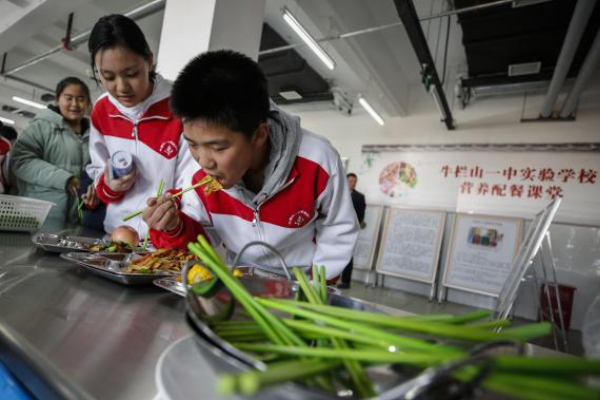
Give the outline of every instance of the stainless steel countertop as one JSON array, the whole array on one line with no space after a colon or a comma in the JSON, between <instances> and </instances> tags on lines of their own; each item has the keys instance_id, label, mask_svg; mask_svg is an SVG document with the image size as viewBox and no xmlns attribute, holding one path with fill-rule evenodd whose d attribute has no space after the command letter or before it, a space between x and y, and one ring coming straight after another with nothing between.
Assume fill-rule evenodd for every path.
<instances>
[{"instance_id":1,"label":"stainless steel countertop","mask_svg":"<svg viewBox=\"0 0 600 400\"><path fill-rule=\"evenodd\" d=\"M141 287L127 287L90 273L82 268L61 259L56 254L46 253L32 245L30 234L0 232L0 361L4 363L41 399L151 400L157 398L158 392L155 382L155 368L160 355L171 343L191 333L184 321L184 299L153 286ZM53 233L63 233L64 225L48 223L42 230ZM551 350L528 345L528 354L557 354ZM102 233L83 230L79 235L101 237ZM382 311L393 314L407 313L381 306Z\"/></svg>"},{"instance_id":2,"label":"stainless steel countertop","mask_svg":"<svg viewBox=\"0 0 600 400\"><path fill-rule=\"evenodd\" d=\"M31 241L30 234L0 232L0 361L15 369L21 368L15 352L29 351L31 358L58 379L62 375L68 385L73 386L75 398L88 394L91 398L116 400L137 399L153 399L158 395L154 377L157 359L169 344L190 333L184 321L184 302L182 298L152 286L142 287L127 287L87 272L82 268L61 259L56 255L37 250ZM35 386L37 377L25 372L22 377L27 385ZM65 227L50 222L42 230L55 233ZM97 232L83 231L84 236L102 236Z\"/></svg>"}]
</instances>

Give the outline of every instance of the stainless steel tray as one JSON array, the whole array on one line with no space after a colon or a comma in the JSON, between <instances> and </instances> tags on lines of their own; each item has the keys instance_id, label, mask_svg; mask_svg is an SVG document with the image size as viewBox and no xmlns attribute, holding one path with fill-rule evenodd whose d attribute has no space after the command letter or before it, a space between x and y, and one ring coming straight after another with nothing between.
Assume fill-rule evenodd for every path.
<instances>
[{"instance_id":1,"label":"stainless steel tray","mask_svg":"<svg viewBox=\"0 0 600 400\"><path fill-rule=\"evenodd\" d=\"M31 240L36 246L45 250L45 251L58 253L77 252L89 252L91 247L104 243L102 239L98 238L85 237L60 235L48 233L37 233L32 235Z\"/></svg>"},{"instance_id":2,"label":"stainless steel tray","mask_svg":"<svg viewBox=\"0 0 600 400\"><path fill-rule=\"evenodd\" d=\"M182 297L186 297L186 291L180 280L177 280L173 277L163 277L153 281L154 285L178 295ZM282 276L256 267L239 266L235 269L243 271L246 276L251 277L257 277L274 279L279 280L284 279ZM340 292L337 288L329 287L330 293L340 294ZM192 262L193 265L196 262Z\"/></svg>"},{"instance_id":3,"label":"stainless steel tray","mask_svg":"<svg viewBox=\"0 0 600 400\"><path fill-rule=\"evenodd\" d=\"M186 297L186 292L182 282L180 282L172 278L160 278L153 280L153 284L161 288L183 297Z\"/></svg>"},{"instance_id":4,"label":"stainless steel tray","mask_svg":"<svg viewBox=\"0 0 600 400\"><path fill-rule=\"evenodd\" d=\"M60 257L86 268L88 271L125 285L148 285L158 278L171 276L174 274L166 271L149 274L124 272L123 269L132 261L141 256L133 253L92 253L72 252L70 253L62 253Z\"/></svg>"}]
</instances>

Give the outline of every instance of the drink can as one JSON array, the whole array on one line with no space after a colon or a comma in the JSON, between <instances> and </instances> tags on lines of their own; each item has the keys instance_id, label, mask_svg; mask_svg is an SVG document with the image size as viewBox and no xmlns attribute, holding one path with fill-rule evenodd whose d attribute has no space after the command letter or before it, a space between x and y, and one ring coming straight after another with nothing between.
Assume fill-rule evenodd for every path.
<instances>
[{"instance_id":1,"label":"drink can","mask_svg":"<svg viewBox=\"0 0 600 400\"><path fill-rule=\"evenodd\" d=\"M123 151L116 151L111 157L111 164L114 178L116 179L120 178L125 175L129 174L133 169L133 160L132 156L129 152Z\"/></svg>"}]
</instances>

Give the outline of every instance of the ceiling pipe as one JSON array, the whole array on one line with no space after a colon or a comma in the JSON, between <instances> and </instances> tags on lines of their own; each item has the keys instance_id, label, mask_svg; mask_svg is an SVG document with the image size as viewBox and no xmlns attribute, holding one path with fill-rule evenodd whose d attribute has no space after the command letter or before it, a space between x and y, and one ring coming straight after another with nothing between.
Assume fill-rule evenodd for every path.
<instances>
[{"instance_id":1,"label":"ceiling pipe","mask_svg":"<svg viewBox=\"0 0 600 400\"><path fill-rule=\"evenodd\" d=\"M55 90L32 81L18 77L14 76L2 76L2 78L15 81L46 92L53 93Z\"/></svg>"},{"instance_id":2,"label":"ceiling pipe","mask_svg":"<svg viewBox=\"0 0 600 400\"><path fill-rule=\"evenodd\" d=\"M593 43L581 68L574 84L564 104L560 113L560 118L570 118L574 116L580 96L586 88L587 83L595 71L600 59L600 28L596 35Z\"/></svg>"},{"instance_id":3,"label":"ceiling pipe","mask_svg":"<svg viewBox=\"0 0 600 400\"><path fill-rule=\"evenodd\" d=\"M597 0L578 0L563 43L549 88L540 114L540 118L548 118L552 116L553 109L559 94L563 86L579 44Z\"/></svg>"},{"instance_id":4,"label":"ceiling pipe","mask_svg":"<svg viewBox=\"0 0 600 400\"><path fill-rule=\"evenodd\" d=\"M514 0L499 0L495 2L482 4L453 10L436 14L420 17L419 21L423 22L426 21L456 15L489 9L496 7L514 3ZM315 41L319 44L335 40L344 39L389 29L403 25L401 21L374 27L359 30L322 38ZM304 46L304 43L296 43L265 50L259 52L259 56L280 52Z\"/></svg>"},{"instance_id":5,"label":"ceiling pipe","mask_svg":"<svg viewBox=\"0 0 600 400\"><path fill-rule=\"evenodd\" d=\"M436 68L435 63L430 50L413 2L413 0L394 0L394 4L405 29L421 68L421 72L424 85L432 96L441 115L441 121L444 122L448 130L455 130L455 123L438 74Z\"/></svg>"},{"instance_id":6,"label":"ceiling pipe","mask_svg":"<svg viewBox=\"0 0 600 400\"><path fill-rule=\"evenodd\" d=\"M154 0L130 11L124 15L134 20L138 20L164 9L166 0ZM36 64L65 49L63 44L57 46L14 67L4 72L3 76L9 76L14 74ZM89 29L75 36L70 39L70 45L74 47L87 41L91 33L91 29Z\"/></svg>"}]
</instances>

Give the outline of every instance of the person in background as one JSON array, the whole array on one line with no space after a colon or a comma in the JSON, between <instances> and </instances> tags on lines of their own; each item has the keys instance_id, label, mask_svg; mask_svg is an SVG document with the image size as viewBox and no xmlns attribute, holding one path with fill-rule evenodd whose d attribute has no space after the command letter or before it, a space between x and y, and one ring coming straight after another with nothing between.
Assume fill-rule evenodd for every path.
<instances>
[{"instance_id":1,"label":"person in background","mask_svg":"<svg viewBox=\"0 0 600 400\"><path fill-rule=\"evenodd\" d=\"M0 122L0 193L15 195L18 193L15 185L10 183L15 181L11 174L9 166L10 160L10 150L16 140L18 135L16 130L10 126L2 125Z\"/></svg>"},{"instance_id":2,"label":"person in background","mask_svg":"<svg viewBox=\"0 0 600 400\"><path fill-rule=\"evenodd\" d=\"M2 126L0 126L0 137L8 141L11 145L12 146L16 140L18 136L16 129L10 126L6 125Z\"/></svg>"},{"instance_id":3,"label":"person in background","mask_svg":"<svg viewBox=\"0 0 600 400\"><path fill-rule=\"evenodd\" d=\"M266 77L256 62L243 54L227 50L206 52L192 59L180 73L173 86L171 106L175 114L182 118L190 151L202 168L191 178L194 184L206 180L219 182L214 191L202 186L184 196L180 211L170 193L149 199L143 218L151 228L150 234L155 247L184 248L191 241L196 241L199 234L210 235L216 245L221 239L227 251L227 258L230 263L246 244L258 240L268 243L280 253L288 266L310 269L313 264L326 267L327 280L336 280L352 255L358 233L358 225L351 201L339 154L327 140L302 128L299 119L284 112L269 100ZM263 248L255 247L244 253L239 261L243 265L258 266L283 275L277 258Z\"/></svg>"},{"instance_id":4,"label":"person in background","mask_svg":"<svg viewBox=\"0 0 600 400\"><path fill-rule=\"evenodd\" d=\"M76 77L68 77L59 82L56 89L56 105L51 105L47 109L40 111L27 127L18 137L11 152L10 167L15 175L20 195L56 203L51 209L48 217L69 222L78 222L78 212L80 180L85 166L89 161L88 143L89 137L89 121L85 116L91 104L89 90L86 84Z\"/></svg>"},{"instance_id":5,"label":"person in background","mask_svg":"<svg viewBox=\"0 0 600 400\"><path fill-rule=\"evenodd\" d=\"M161 179L165 182L165 189L184 186L184 180L190 178L183 172L188 168L193 168L193 161L182 134L183 126L179 119L174 118L169 108L170 84L154 71L154 57L143 33L134 21L122 15L109 15L99 19L93 27L88 44L92 66L106 92L95 102L91 115L91 125L90 145L91 163L86 170L95 183L96 196L106 205L106 216L104 220L104 230L110 234L120 225L128 225L137 230L141 238L147 233L147 226L139 216L124 223L123 217L145 206L148 198L156 195ZM118 177L114 175L111 166L111 156L120 151L128 152L132 157L134 167L130 172Z\"/></svg>"},{"instance_id":6,"label":"person in background","mask_svg":"<svg viewBox=\"0 0 600 400\"><path fill-rule=\"evenodd\" d=\"M355 189L358 179L356 174L352 173L348 173L347 176L348 186L351 194L352 202L358 220L361 228L364 229L365 225L364 219L366 207L365 196ZM350 261L343 271L341 281L337 288L346 289L350 288L353 268L353 259L350 259Z\"/></svg>"}]
</instances>

